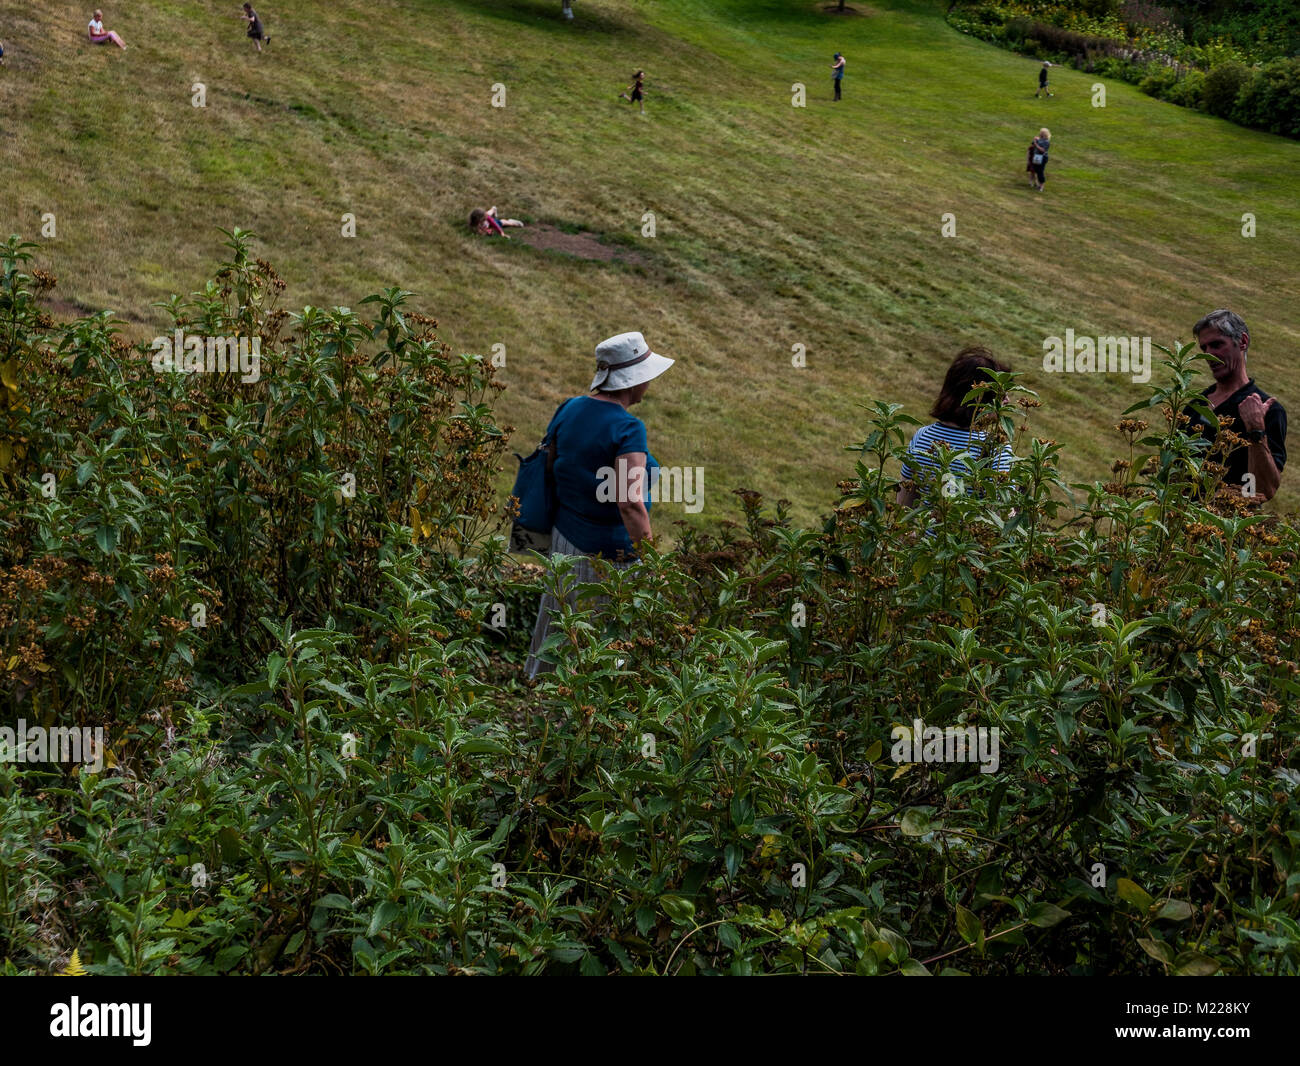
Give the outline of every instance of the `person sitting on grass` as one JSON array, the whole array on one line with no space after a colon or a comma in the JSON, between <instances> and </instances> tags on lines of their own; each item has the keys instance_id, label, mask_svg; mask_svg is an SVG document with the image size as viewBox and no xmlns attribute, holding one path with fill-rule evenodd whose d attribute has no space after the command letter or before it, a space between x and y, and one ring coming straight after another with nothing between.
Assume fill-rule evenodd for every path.
<instances>
[{"instance_id":1,"label":"person sitting on grass","mask_svg":"<svg viewBox=\"0 0 1300 1066\"><path fill-rule=\"evenodd\" d=\"M104 30L102 10L96 9L91 20L88 25L88 33L91 43L101 44L111 42L123 49L127 47L116 32Z\"/></svg>"},{"instance_id":2,"label":"person sitting on grass","mask_svg":"<svg viewBox=\"0 0 1300 1066\"><path fill-rule=\"evenodd\" d=\"M920 488L933 489L940 467L935 451L940 444L952 451L971 453L980 458L992 455L994 470L1005 471L1010 469L1012 458L1011 448L1005 444L995 452L984 432L971 429L977 406L989 402L984 394L970 395L972 388L991 382L990 372L1006 372L1009 368L998 361L989 350L979 346L970 346L958 353L948 370L931 414L936 421L917 430L908 446L908 460L901 469L902 481L895 500L900 506L910 507L918 500ZM970 470L965 460L960 455L952 460L949 471L959 482L969 480Z\"/></svg>"},{"instance_id":3,"label":"person sitting on grass","mask_svg":"<svg viewBox=\"0 0 1300 1066\"><path fill-rule=\"evenodd\" d=\"M269 45L270 36L265 36L260 19L250 3L243 3L243 12L239 17L249 23L247 35L255 44L258 52L261 53L263 42Z\"/></svg>"},{"instance_id":4,"label":"person sitting on grass","mask_svg":"<svg viewBox=\"0 0 1300 1066\"><path fill-rule=\"evenodd\" d=\"M498 218L496 205L485 210L481 209L474 209L471 213L469 219L469 227L472 233L490 236L497 235L509 239L505 233L503 227L524 227L524 222L514 219L502 219Z\"/></svg>"}]
</instances>

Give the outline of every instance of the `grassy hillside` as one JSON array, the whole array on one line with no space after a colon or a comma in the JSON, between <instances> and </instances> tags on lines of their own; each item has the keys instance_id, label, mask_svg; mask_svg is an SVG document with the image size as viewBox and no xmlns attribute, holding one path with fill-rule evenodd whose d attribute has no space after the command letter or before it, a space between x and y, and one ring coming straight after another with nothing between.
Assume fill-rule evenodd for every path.
<instances>
[{"instance_id":1,"label":"grassy hillside","mask_svg":"<svg viewBox=\"0 0 1300 1066\"><path fill-rule=\"evenodd\" d=\"M733 514L729 489L741 484L791 499L805 521L825 507L852 466L840 447L861 438L863 402L886 397L922 416L950 356L964 343L984 342L1021 369L1046 401L1034 428L1067 445L1066 472L1080 479L1104 478L1120 442L1111 425L1141 390L1126 379L1043 374L1042 338L1065 332L1183 338L1203 310L1231 305L1253 326L1252 368L1263 386L1300 411L1296 265L1300 258L1300 145L1157 102L1110 82L1106 108L1092 107L1091 77L1059 69L1054 100L1034 100L1035 64L948 30L937 2L881 2L855 16L831 16L806 0L577 0L575 22L561 22L555 0L343 0L326 6L286 0L259 6L273 43L261 57L244 38L235 3L168 1L106 8L106 25L124 35L128 52L85 42L86 7L56 0L3 16L0 230L38 236L42 212L55 212L59 235L41 253L70 308L114 308L143 340L163 321L151 303L196 286L218 254L217 226L251 228L290 285L284 305L351 303L388 284L414 289L457 350L507 349L503 418L533 440L557 401L587 385L594 342L617 330L641 328L656 348L680 360L640 408L660 463L706 467L705 523ZM640 251L642 265L576 259L522 245L470 240L462 222L471 207L489 203L532 222L585 228ZM1047 193L1033 194L1023 176L1024 145L1041 124L1054 132ZM648 70L645 119L616 98L637 66ZM843 103L830 102L829 64L836 49L849 58ZM1300 492L1291 473L1275 506L1293 511ZM808 84L807 108L791 107L793 82ZM356 215L356 238L339 235L344 212ZM806 346L807 368L791 367L791 345ZM1244 212L1257 216L1258 236L1241 237ZM644 212L656 213L657 236L641 237ZM195 82L206 85L207 108L190 105ZM490 106L493 84L506 85L506 107ZM944 212L956 216L957 236L940 235Z\"/></svg>"}]
</instances>

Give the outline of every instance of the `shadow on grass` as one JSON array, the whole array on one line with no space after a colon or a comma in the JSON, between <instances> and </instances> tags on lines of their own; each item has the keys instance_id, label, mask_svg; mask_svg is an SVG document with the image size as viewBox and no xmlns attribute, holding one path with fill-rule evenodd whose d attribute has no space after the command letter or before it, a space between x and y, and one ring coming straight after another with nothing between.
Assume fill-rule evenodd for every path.
<instances>
[{"instance_id":1,"label":"shadow on grass","mask_svg":"<svg viewBox=\"0 0 1300 1066\"><path fill-rule=\"evenodd\" d=\"M561 0L432 0L442 6L452 6L503 21L526 25L530 28L569 36L595 33L625 36L640 34L640 26L612 15L580 0L572 0L573 20L563 19Z\"/></svg>"}]
</instances>

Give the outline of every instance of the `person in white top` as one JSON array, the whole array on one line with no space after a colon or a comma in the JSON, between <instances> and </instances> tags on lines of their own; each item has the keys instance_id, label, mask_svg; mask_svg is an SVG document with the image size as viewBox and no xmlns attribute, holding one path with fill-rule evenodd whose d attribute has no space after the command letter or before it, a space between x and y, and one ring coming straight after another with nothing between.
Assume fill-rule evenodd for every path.
<instances>
[{"instance_id":1,"label":"person in white top","mask_svg":"<svg viewBox=\"0 0 1300 1066\"><path fill-rule=\"evenodd\" d=\"M105 31L103 24L103 14L101 10L96 9L91 20L88 25L88 31L90 42L99 44L111 42L116 44L124 50L126 46L118 34L112 31Z\"/></svg>"}]
</instances>

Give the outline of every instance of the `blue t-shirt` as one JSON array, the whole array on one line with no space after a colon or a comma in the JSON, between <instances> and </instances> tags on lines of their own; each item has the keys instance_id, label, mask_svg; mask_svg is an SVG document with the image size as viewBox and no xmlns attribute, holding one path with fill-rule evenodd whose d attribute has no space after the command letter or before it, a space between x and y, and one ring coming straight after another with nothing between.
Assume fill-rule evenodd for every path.
<instances>
[{"instance_id":1,"label":"blue t-shirt","mask_svg":"<svg viewBox=\"0 0 1300 1066\"><path fill-rule=\"evenodd\" d=\"M546 433L556 443L557 455L554 468L558 505L554 528L582 551L614 559L621 553L630 559L635 553L617 506L616 456L636 452L647 453L647 477L653 479L657 462L648 450L645 424L618 404L588 396L579 396L566 403L553 419ZM645 506L649 513L652 494L646 481Z\"/></svg>"},{"instance_id":2,"label":"blue t-shirt","mask_svg":"<svg viewBox=\"0 0 1300 1066\"><path fill-rule=\"evenodd\" d=\"M985 444L983 432L952 428L935 422L917 430L908 446L909 461L904 463L901 472L903 478L922 482L937 475L939 468L938 457L931 449L940 444L955 452L969 452L979 458L987 454L989 446ZM999 471L1009 471L1013 454L1009 446L1004 445L1000 451L992 457L992 467ZM961 457L955 457L949 467L955 476L966 478L970 471L968 463Z\"/></svg>"}]
</instances>

